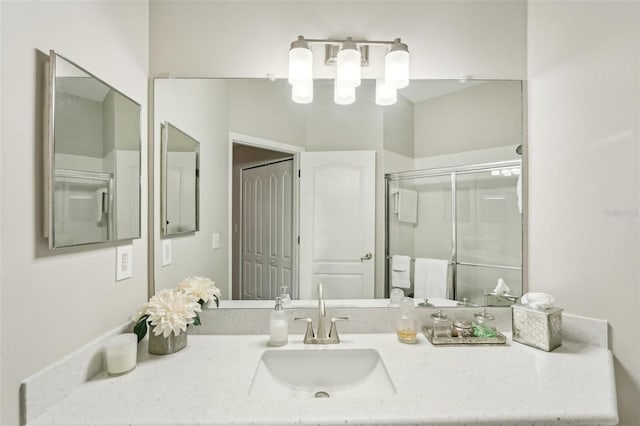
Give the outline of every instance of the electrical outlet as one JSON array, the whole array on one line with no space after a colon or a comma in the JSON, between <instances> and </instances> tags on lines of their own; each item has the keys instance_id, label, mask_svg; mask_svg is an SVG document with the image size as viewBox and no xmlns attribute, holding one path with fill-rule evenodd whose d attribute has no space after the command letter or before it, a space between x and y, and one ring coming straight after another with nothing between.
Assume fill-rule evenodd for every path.
<instances>
[{"instance_id":1,"label":"electrical outlet","mask_svg":"<svg viewBox=\"0 0 640 426\"><path fill-rule=\"evenodd\" d=\"M162 246L162 265L163 267L171 264L172 260L172 240L170 239L163 239L161 244Z\"/></svg>"},{"instance_id":2,"label":"electrical outlet","mask_svg":"<svg viewBox=\"0 0 640 426\"><path fill-rule=\"evenodd\" d=\"M217 249L220 248L220 233L216 233L218 232L212 234L212 247L213 249Z\"/></svg>"},{"instance_id":3,"label":"electrical outlet","mask_svg":"<svg viewBox=\"0 0 640 426\"><path fill-rule=\"evenodd\" d=\"M127 279L132 277L132 245L128 245L126 246L118 246L116 250L116 281Z\"/></svg>"}]
</instances>

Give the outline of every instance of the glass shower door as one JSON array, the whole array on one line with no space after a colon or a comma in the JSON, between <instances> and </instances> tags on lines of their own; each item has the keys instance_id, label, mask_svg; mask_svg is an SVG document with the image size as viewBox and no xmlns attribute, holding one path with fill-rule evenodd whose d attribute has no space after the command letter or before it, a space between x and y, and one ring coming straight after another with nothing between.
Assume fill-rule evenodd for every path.
<instances>
[{"instance_id":1,"label":"glass shower door","mask_svg":"<svg viewBox=\"0 0 640 426\"><path fill-rule=\"evenodd\" d=\"M456 181L456 226L457 254L456 283L456 300L467 298L469 302L476 304L500 305L514 303L508 296L521 297L522 281L522 219L520 209L518 190L520 171L520 165L481 171L458 173ZM503 280L512 291L505 296L495 295L493 291L499 280Z\"/></svg>"},{"instance_id":2,"label":"glass shower door","mask_svg":"<svg viewBox=\"0 0 640 426\"><path fill-rule=\"evenodd\" d=\"M436 176L411 178L389 182L387 203L388 209L387 236L388 252L391 256L396 255L405 255L411 257L411 287L404 289L405 295L420 296L415 293L415 280L414 261L418 258L442 259L450 263L452 256L453 235L452 230L452 187L450 174ZM407 215L406 209L414 209L413 205L403 202L403 195L411 197L413 192L417 201L415 207L415 221L411 220L411 214ZM446 292L448 298L452 298L453 289L451 267L449 266L447 275ZM393 283L391 259L389 259L388 275L388 282L394 287Z\"/></svg>"}]
</instances>

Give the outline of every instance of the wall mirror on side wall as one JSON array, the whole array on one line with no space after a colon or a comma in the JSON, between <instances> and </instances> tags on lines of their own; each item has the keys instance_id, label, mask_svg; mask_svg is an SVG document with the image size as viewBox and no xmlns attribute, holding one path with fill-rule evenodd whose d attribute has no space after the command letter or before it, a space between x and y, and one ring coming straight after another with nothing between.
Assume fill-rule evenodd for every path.
<instances>
[{"instance_id":1,"label":"wall mirror on side wall","mask_svg":"<svg viewBox=\"0 0 640 426\"><path fill-rule=\"evenodd\" d=\"M500 305L505 301L486 298L502 279L514 295L523 294L522 227L524 211L518 210L520 170L526 171L526 159L522 159L523 131L522 81L415 80L399 92L396 104L381 107L375 103L375 81L363 80L352 105L335 105L332 81L314 80L314 102L300 105L291 101L291 88L286 80L248 79L154 79L154 128L159 130L161 122L170 121L201 142L200 232L173 240L173 263L161 266L161 226L154 226L152 291L174 287L181 280L193 274L210 276L223 291L223 306L272 307L273 298L285 290L298 306L312 306L317 281L323 281L325 299L338 299L350 306L378 306L389 294L393 279L391 257L402 254L410 260L402 275L409 283L402 292L423 299L415 290L416 259L430 259L445 263L439 296L426 295L432 305L454 306L466 298L472 304ZM398 189L416 197L411 219L397 213ZM154 181L159 183L161 136L154 135ZM356 204L357 196L340 194L366 187L371 190L371 202ZM370 229L348 212L349 206L370 212ZM369 237L364 245L353 244L355 236L344 242L345 229ZM345 256L335 276L329 269L329 261L338 254ZM156 222L160 219L160 202L150 207ZM351 156L368 156L365 166L351 160ZM244 176L251 173L257 175L247 186ZM280 167L277 173L262 173L269 167ZM330 165L320 164L314 172L313 164L328 159ZM336 234L335 241L315 237ZM160 198L158 185L154 186L155 198ZM371 272L363 275L364 266L370 266ZM310 189L320 190L309 199ZM283 218L269 223L270 216ZM219 246L211 245L218 235ZM251 208L259 200L261 207Z\"/></svg>"},{"instance_id":2,"label":"wall mirror on side wall","mask_svg":"<svg viewBox=\"0 0 640 426\"><path fill-rule=\"evenodd\" d=\"M48 64L49 69L46 87L45 140L45 233L51 249L140 238L140 185L141 155L140 122L141 109L139 104L74 63L51 51Z\"/></svg>"},{"instance_id":3,"label":"wall mirror on side wall","mask_svg":"<svg viewBox=\"0 0 640 426\"><path fill-rule=\"evenodd\" d=\"M161 155L161 221L162 235L166 237L199 231L199 215L198 211L199 201L199 142L170 123L166 122L161 125L162 150Z\"/></svg>"}]
</instances>

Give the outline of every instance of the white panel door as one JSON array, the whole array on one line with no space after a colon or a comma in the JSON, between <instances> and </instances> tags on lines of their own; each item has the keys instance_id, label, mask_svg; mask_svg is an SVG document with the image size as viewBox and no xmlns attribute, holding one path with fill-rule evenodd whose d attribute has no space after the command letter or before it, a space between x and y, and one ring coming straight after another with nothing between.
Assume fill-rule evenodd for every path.
<instances>
[{"instance_id":1,"label":"white panel door","mask_svg":"<svg viewBox=\"0 0 640 426\"><path fill-rule=\"evenodd\" d=\"M263 171L259 169L242 170L242 259L240 288L241 292L241 299L249 300L262 298L264 267L264 238L263 208L264 182Z\"/></svg>"},{"instance_id":2,"label":"white panel door","mask_svg":"<svg viewBox=\"0 0 640 426\"><path fill-rule=\"evenodd\" d=\"M375 203L375 151L340 151L335 152L303 152L300 156L300 299L311 299L317 297L317 283L323 282L323 297L333 299L374 298Z\"/></svg>"},{"instance_id":3,"label":"white panel door","mask_svg":"<svg viewBox=\"0 0 640 426\"><path fill-rule=\"evenodd\" d=\"M288 292L291 295L293 280L293 202L293 159L264 166L266 180L268 187L264 211L267 215L265 222L267 226L265 239L268 244L266 271L268 270L266 280L269 293L269 299L273 299L280 294L279 287L284 285L290 288Z\"/></svg>"},{"instance_id":4,"label":"white panel door","mask_svg":"<svg viewBox=\"0 0 640 426\"><path fill-rule=\"evenodd\" d=\"M242 170L242 252L241 299L252 299L273 300L279 293L279 287L285 285L292 289L294 264L293 229L293 160L289 160L249 169Z\"/></svg>"}]
</instances>

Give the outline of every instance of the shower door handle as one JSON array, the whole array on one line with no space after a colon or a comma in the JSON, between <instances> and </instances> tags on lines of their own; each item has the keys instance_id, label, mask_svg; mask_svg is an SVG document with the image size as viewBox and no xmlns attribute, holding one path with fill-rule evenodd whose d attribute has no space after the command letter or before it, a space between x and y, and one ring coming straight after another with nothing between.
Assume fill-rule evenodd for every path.
<instances>
[{"instance_id":1,"label":"shower door handle","mask_svg":"<svg viewBox=\"0 0 640 426\"><path fill-rule=\"evenodd\" d=\"M363 261L368 260L372 259L372 253L369 252L364 255L364 256L360 258L361 262L365 262Z\"/></svg>"}]
</instances>

